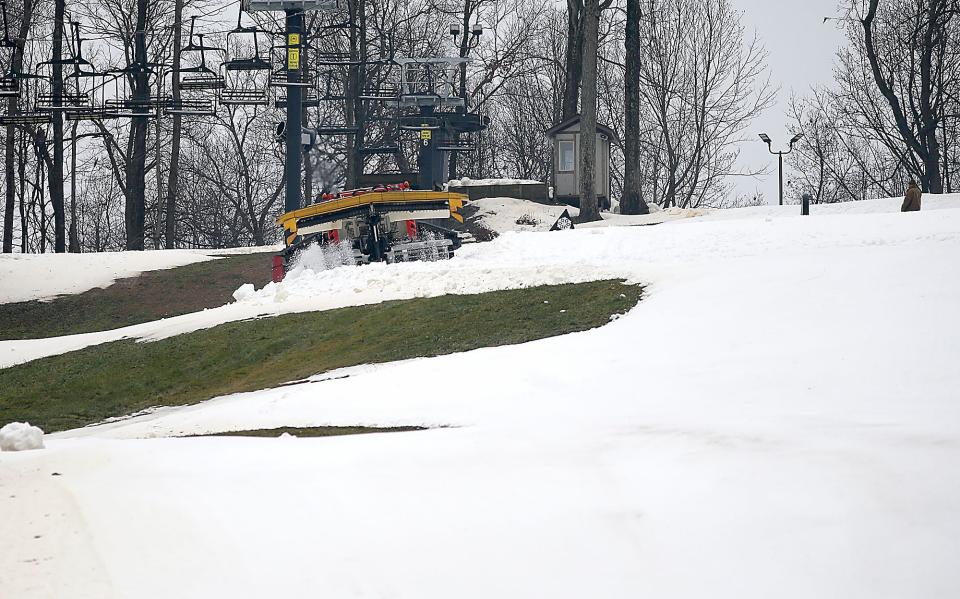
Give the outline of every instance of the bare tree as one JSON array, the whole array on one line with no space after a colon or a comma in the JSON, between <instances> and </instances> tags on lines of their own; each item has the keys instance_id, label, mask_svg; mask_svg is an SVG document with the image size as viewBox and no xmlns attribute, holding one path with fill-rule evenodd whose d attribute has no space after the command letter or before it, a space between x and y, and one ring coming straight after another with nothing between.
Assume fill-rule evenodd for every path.
<instances>
[{"instance_id":1,"label":"bare tree","mask_svg":"<svg viewBox=\"0 0 960 599\"><path fill-rule=\"evenodd\" d=\"M230 221L233 240L221 243L232 244L241 236L256 245L262 245L275 239L271 218L283 190L282 169L277 147L270 134L270 127L274 119L256 111L233 107L230 111L209 123L197 124L187 132L196 153L186 167L201 189L221 204L217 212Z\"/></svg>"},{"instance_id":2,"label":"bare tree","mask_svg":"<svg viewBox=\"0 0 960 599\"><path fill-rule=\"evenodd\" d=\"M752 119L772 103L775 91L771 86L765 64L766 52L756 38L745 38L741 14L733 9L729 0L664 0L655 3L651 1L641 21L641 46L644 50L641 65L641 97L655 128L648 151L663 180L657 195L662 206L695 207L701 205L718 205L728 192L728 177L736 173L737 145L743 138L743 132Z\"/></svg>"},{"instance_id":3,"label":"bare tree","mask_svg":"<svg viewBox=\"0 0 960 599\"><path fill-rule=\"evenodd\" d=\"M847 5L849 47L840 53L839 85L847 95L846 109L858 112L862 120L892 152L901 154L902 166L920 180L925 191L939 193L943 192L942 144L947 138L939 139L951 91L956 91L960 73L957 50L960 34L957 24L958 7L955 0L869 0L863 9L860 2L852 2ZM874 96L872 92L879 92L880 101Z\"/></svg>"},{"instance_id":4,"label":"bare tree","mask_svg":"<svg viewBox=\"0 0 960 599\"><path fill-rule=\"evenodd\" d=\"M810 195L815 203L828 203L859 200L898 194L899 162L879 143L845 113L841 98L827 91L814 90L811 97L806 99L792 99L789 112L797 131L803 131L805 135L789 156L788 161L797 175L788 185L787 194L797 200L804 192Z\"/></svg>"},{"instance_id":5,"label":"bare tree","mask_svg":"<svg viewBox=\"0 0 960 599\"><path fill-rule=\"evenodd\" d=\"M168 172L167 191L165 214L165 249L172 249L176 247L176 217L175 213L179 187L179 172L180 150L182 131L182 118L180 113L173 115L170 164ZM180 79L181 57L182 21L184 6L184 0L175 0L174 8L172 64L171 96L175 104L181 100Z\"/></svg>"}]
</instances>

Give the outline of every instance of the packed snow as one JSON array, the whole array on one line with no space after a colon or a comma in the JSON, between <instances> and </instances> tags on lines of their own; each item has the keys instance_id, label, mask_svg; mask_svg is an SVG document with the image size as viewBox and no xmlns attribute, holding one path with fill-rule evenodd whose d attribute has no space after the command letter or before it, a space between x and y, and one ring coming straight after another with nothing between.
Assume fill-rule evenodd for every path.
<instances>
[{"instance_id":1,"label":"packed snow","mask_svg":"<svg viewBox=\"0 0 960 599\"><path fill-rule=\"evenodd\" d=\"M13 422L5 425L0 429L0 451L20 451L38 449L43 449L43 432L39 427L33 426L28 423Z\"/></svg>"},{"instance_id":2,"label":"packed snow","mask_svg":"<svg viewBox=\"0 0 960 599\"><path fill-rule=\"evenodd\" d=\"M60 295L81 293L97 287L107 287L120 278L132 277L147 271L167 269L215 259L219 256L260 251L277 251L276 247L238 248L227 250L174 250L130 252L43 254L0 254L0 303L19 302L34 300L48 300Z\"/></svg>"},{"instance_id":3,"label":"packed snow","mask_svg":"<svg viewBox=\"0 0 960 599\"><path fill-rule=\"evenodd\" d=\"M511 198L486 198L469 202L478 209L472 219L483 228L498 234L507 232L548 231L566 208L572 216L579 216L578 208L562 205L545 205L526 200ZM661 209L654 204L647 215L626 215L610 212L601 212L601 221L579 224L577 228L594 228L657 225L687 219L710 220L723 220L766 217L773 218L797 216L800 210L799 205L775 206L767 205L733 209L687 208L673 208ZM865 201L811 205L811 216L898 213L903 198L884 198ZM923 200L923 211L960 208L960 194L948 194L936 195L926 194Z\"/></svg>"},{"instance_id":4,"label":"packed snow","mask_svg":"<svg viewBox=\"0 0 960 599\"><path fill-rule=\"evenodd\" d=\"M346 267L307 273L280 285L267 285L210 320L303 307L481 290L518 284L620 276L648 286L636 309L601 329L524 344L326 373L293 385L242 394L47 436L45 452L0 453L0 588L15 597L389 596L423 599L458 597L862 598L953 597L960 595L960 400L960 276L960 200L928 198L921 213L898 214L891 200L862 205L858 214L819 214L806 218L776 207L729 218L690 217L657 227L616 227L537 234L507 232L490 244L475 244L450 262ZM187 434L246 429L322 425L422 425L437 430L321 439L165 438ZM153 334L190 327L170 318L154 325Z\"/></svg>"}]
</instances>

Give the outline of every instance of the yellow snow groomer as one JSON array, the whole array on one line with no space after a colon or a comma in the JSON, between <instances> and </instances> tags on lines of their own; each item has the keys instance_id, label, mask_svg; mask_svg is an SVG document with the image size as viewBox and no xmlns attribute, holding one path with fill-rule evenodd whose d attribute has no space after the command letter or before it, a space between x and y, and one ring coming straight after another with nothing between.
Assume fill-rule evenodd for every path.
<instances>
[{"instance_id":1,"label":"yellow snow groomer","mask_svg":"<svg viewBox=\"0 0 960 599\"><path fill-rule=\"evenodd\" d=\"M357 264L379 261L392 262L449 259L460 246L460 240L457 232L436 224L437 220L454 219L463 223L461 211L466 196L451 192L410 190L408 183L347 191L323 195L321 201L304 208L283 214L276 220L284 231L285 249L274 262L274 280L280 279L297 252L312 244L337 244L342 253L344 244L349 244Z\"/></svg>"}]
</instances>

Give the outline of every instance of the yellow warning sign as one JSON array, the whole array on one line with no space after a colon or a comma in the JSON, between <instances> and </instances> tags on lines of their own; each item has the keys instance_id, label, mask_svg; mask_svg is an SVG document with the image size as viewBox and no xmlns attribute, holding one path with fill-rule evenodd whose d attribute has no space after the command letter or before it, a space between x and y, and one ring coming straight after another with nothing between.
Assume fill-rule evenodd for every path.
<instances>
[{"instance_id":1,"label":"yellow warning sign","mask_svg":"<svg viewBox=\"0 0 960 599\"><path fill-rule=\"evenodd\" d=\"M432 132L429 130L421 130L420 134L420 138L423 140L430 140L432 136Z\"/></svg>"},{"instance_id":2,"label":"yellow warning sign","mask_svg":"<svg viewBox=\"0 0 960 599\"><path fill-rule=\"evenodd\" d=\"M300 50L299 48L301 37L299 33L291 33L288 35L287 62L287 70L299 70L300 66Z\"/></svg>"}]
</instances>

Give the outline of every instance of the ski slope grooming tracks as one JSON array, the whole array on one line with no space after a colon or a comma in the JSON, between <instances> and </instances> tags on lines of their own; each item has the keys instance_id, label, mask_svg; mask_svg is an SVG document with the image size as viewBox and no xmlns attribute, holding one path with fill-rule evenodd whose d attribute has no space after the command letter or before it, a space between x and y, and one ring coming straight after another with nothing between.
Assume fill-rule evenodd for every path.
<instances>
[{"instance_id":1,"label":"ski slope grooming tracks","mask_svg":"<svg viewBox=\"0 0 960 599\"><path fill-rule=\"evenodd\" d=\"M935 216L893 215L685 225L646 242L623 231L505 236L490 246L502 257L521 246L529 263L563 264L561 246L594 265L636 251L631 268L658 281L637 308L604 328L530 343L352 370L330 380L250 393L47 437L47 450L14 455L20 464L64 474L58 481L74 496L89 539L117 595L127 597L382 596L423 599L511 597L848 598L956 597L960 592L960 470L960 369L959 214L944 210ZM331 439L106 439L191 430L325 425L437 425L452 429ZM27 564L14 564L13 581L31 574ZM95 596L80 585L73 597Z\"/></svg>"}]
</instances>

